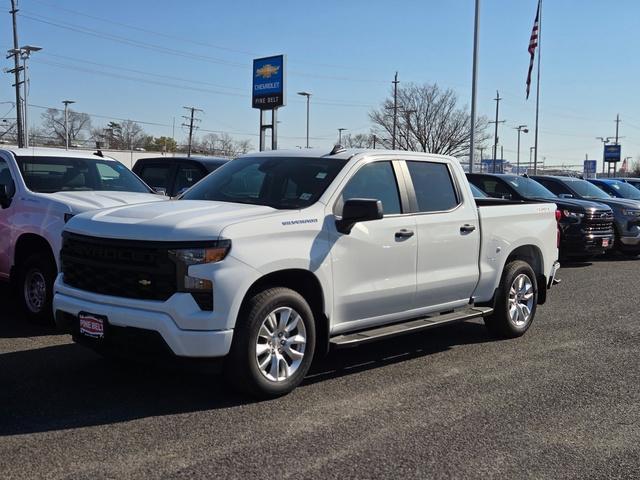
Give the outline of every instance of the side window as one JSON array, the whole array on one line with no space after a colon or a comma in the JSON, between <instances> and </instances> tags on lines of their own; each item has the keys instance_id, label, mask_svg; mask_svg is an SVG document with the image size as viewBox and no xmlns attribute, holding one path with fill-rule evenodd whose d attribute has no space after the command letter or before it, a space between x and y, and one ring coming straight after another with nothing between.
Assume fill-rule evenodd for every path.
<instances>
[{"instance_id":1,"label":"side window","mask_svg":"<svg viewBox=\"0 0 640 480\"><path fill-rule=\"evenodd\" d=\"M553 193L557 195L562 194L571 194L571 192L559 183L552 181L538 179L536 180Z\"/></svg>"},{"instance_id":2,"label":"side window","mask_svg":"<svg viewBox=\"0 0 640 480\"><path fill-rule=\"evenodd\" d=\"M150 165L142 167L140 176L151 188L163 188L167 190L170 188L170 177L171 165Z\"/></svg>"},{"instance_id":3,"label":"side window","mask_svg":"<svg viewBox=\"0 0 640 480\"><path fill-rule=\"evenodd\" d=\"M175 189L176 195L183 193L183 191L189 188L194 184L204 177L204 175L201 169L197 167L192 165L184 164L179 167L177 174Z\"/></svg>"},{"instance_id":4,"label":"side window","mask_svg":"<svg viewBox=\"0 0 640 480\"><path fill-rule=\"evenodd\" d=\"M342 206L346 200L353 198L367 198L380 200L382 203L384 215L401 214L401 206L397 182L395 176L391 162L386 161L371 163L360 168L349 181L343 190L338 204L336 213L341 212Z\"/></svg>"},{"instance_id":5,"label":"side window","mask_svg":"<svg viewBox=\"0 0 640 480\"><path fill-rule=\"evenodd\" d=\"M433 212L450 210L454 208L460 203L457 196L453 182L446 164L438 163L411 161L406 161L408 168L413 183L419 210L421 212Z\"/></svg>"}]
</instances>

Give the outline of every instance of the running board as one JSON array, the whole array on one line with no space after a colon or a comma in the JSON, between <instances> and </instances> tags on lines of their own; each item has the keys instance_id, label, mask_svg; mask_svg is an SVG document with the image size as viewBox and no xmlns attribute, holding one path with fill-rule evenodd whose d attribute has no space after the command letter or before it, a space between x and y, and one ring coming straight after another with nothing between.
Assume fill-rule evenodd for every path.
<instances>
[{"instance_id":1,"label":"running board","mask_svg":"<svg viewBox=\"0 0 640 480\"><path fill-rule=\"evenodd\" d=\"M493 308L487 307L471 307L465 309L446 314L429 316L424 318L371 329L362 331L335 336L330 339L330 345L334 348L339 348L352 347L379 340L391 338L400 335L417 332L441 325L449 323L468 320L487 316L493 313Z\"/></svg>"}]
</instances>

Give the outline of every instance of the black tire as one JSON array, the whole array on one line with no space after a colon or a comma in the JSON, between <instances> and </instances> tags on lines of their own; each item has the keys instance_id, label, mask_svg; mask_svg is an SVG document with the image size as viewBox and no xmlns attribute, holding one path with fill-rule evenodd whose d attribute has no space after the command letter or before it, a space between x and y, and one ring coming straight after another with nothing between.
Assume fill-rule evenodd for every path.
<instances>
[{"instance_id":1,"label":"black tire","mask_svg":"<svg viewBox=\"0 0 640 480\"><path fill-rule=\"evenodd\" d=\"M259 292L247 301L236 322L231 349L224 366L224 375L234 388L241 391L262 399L273 398L287 394L297 387L303 380L313 360L315 349L315 320L312 310L306 300L298 293L291 289L280 287L275 287ZM290 308L299 314L306 336L306 340L303 357L295 372L288 378L276 381L269 379L260 369L256 355L259 330L269 314L280 308ZM295 329L291 332L300 332ZM278 362L278 373L280 365Z\"/></svg>"},{"instance_id":2,"label":"black tire","mask_svg":"<svg viewBox=\"0 0 640 480\"><path fill-rule=\"evenodd\" d=\"M504 268L497 294L494 313L490 316L484 319L486 326L492 335L501 338L515 338L523 335L531 325L534 319L537 307L538 296L538 292L536 276L530 265L524 261L520 260L516 260L507 264ZM513 284L523 274L532 285L533 301L528 319L522 323L512 320L510 313L510 291Z\"/></svg>"},{"instance_id":3,"label":"black tire","mask_svg":"<svg viewBox=\"0 0 640 480\"><path fill-rule=\"evenodd\" d=\"M53 286L57 272L57 268L54 259L50 257L47 253L34 253L25 259L18 267L18 271L16 287L20 304L25 315L28 320L37 323L53 323L52 301L53 299ZM44 289L42 298L35 299L40 296L29 295L39 282L43 282Z\"/></svg>"}]
</instances>

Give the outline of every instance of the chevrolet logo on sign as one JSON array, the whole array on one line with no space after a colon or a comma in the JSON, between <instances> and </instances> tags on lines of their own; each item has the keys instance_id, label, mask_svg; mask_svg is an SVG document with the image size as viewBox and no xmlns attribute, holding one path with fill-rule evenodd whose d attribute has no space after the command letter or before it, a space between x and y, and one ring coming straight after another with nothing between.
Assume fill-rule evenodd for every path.
<instances>
[{"instance_id":1,"label":"chevrolet logo on sign","mask_svg":"<svg viewBox=\"0 0 640 480\"><path fill-rule=\"evenodd\" d=\"M256 77L261 77L266 79L270 78L274 75L275 75L279 72L280 68L279 66L274 66L270 64L267 64L256 70Z\"/></svg>"}]
</instances>

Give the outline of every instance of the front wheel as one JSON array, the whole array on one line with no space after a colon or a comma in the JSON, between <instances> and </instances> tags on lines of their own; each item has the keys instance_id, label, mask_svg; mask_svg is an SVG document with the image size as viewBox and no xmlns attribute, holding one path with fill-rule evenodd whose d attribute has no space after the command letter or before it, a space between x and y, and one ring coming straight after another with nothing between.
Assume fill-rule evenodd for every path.
<instances>
[{"instance_id":1,"label":"front wheel","mask_svg":"<svg viewBox=\"0 0 640 480\"><path fill-rule=\"evenodd\" d=\"M262 291L253 296L242 310L235 327L233 343L225 367L225 376L235 388L260 398L272 398L289 393L302 382L312 362L315 348L315 323L312 311L305 299L299 293L287 288L277 287Z\"/></svg>"},{"instance_id":2,"label":"front wheel","mask_svg":"<svg viewBox=\"0 0 640 480\"><path fill-rule=\"evenodd\" d=\"M504 338L513 338L521 336L527 331L533 321L537 307L538 293L536 276L529 264L520 260L516 260L507 264L503 272L500 285L498 289L494 313L485 319L486 326L493 335Z\"/></svg>"},{"instance_id":3,"label":"front wheel","mask_svg":"<svg viewBox=\"0 0 640 480\"><path fill-rule=\"evenodd\" d=\"M52 309L53 289L56 273L56 266L54 260L46 254L41 253L31 255L19 266L18 273L18 284L19 296L22 308L29 320L40 323L52 321Z\"/></svg>"}]
</instances>

